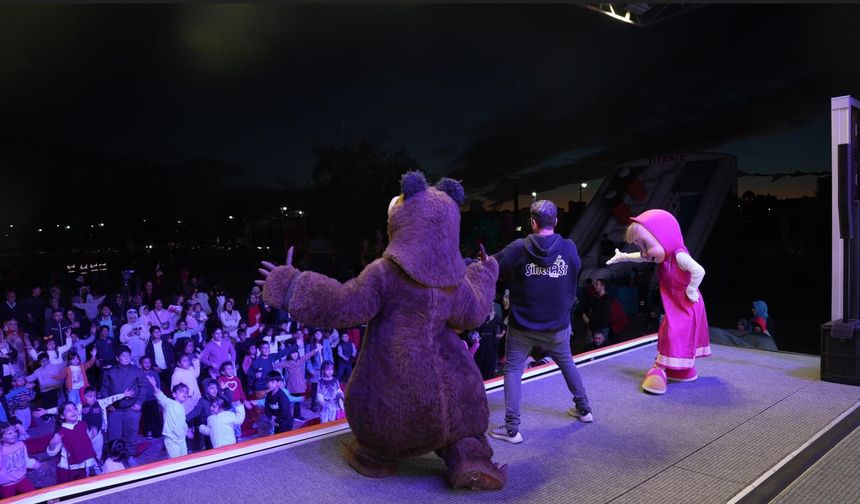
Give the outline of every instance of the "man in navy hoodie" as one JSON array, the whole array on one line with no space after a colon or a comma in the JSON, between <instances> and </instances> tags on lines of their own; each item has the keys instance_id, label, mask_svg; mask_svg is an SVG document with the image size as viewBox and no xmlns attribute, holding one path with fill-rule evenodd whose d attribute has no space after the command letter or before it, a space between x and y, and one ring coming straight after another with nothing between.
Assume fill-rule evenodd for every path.
<instances>
[{"instance_id":1,"label":"man in navy hoodie","mask_svg":"<svg viewBox=\"0 0 860 504\"><path fill-rule=\"evenodd\" d=\"M557 221L557 209L552 201L540 200L533 203L530 208L532 233L524 239L515 240L494 256L498 260L500 274L511 273L510 294L511 312L507 334L504 382L506 413L504 424L489 431L491 437L513 443L521 443L523 438L519 431L520 421L521 379L527 357L534 346L539 346L548 351L560 369L575 403L568 413L584 422L592 422L593 418L585 388L571 355L570 340L571 334L570 313L576 298L577 280L581 263L575 244L554 232Z\"/></svg>"}]
</instances>

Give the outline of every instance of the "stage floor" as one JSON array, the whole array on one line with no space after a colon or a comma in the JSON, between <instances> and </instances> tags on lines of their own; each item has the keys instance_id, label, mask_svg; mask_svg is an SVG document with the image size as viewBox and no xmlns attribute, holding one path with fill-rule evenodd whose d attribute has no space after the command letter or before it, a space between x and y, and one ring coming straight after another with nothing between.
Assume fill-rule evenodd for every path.
<instances>
[{"instance_id":1,"label":"stage floor","mask_svg":"<svg viewBox=\"0 0 860 504\"><path fill-rule=\"evenodd\" d=\"M664 396L646 395L638 387L655 354L654 343L628 352L580 366L595 415L595 423L585 425L565 414L572 401L560 375L556 373L523 384L523 444L513 445L490 439L498 462L509 464L509 483L501 492L451 491L440 477L445 467L439 458L429 455L404 462L399 475L379 480L364 478L349 468L340 455L342 442L351 437L346 433L146 482L105 495L88 497L87 502L110 504L118 502L247 502L365 503L369 501L432 503L504 502L577 503L723 503L730 500L860 401L860 388L819 381L819 357L715 346L711 357L699 361L699 381L672 385ZM492 426L503 422L504 394L499 390L489 393Z\"/></svg>"}]
</instances>

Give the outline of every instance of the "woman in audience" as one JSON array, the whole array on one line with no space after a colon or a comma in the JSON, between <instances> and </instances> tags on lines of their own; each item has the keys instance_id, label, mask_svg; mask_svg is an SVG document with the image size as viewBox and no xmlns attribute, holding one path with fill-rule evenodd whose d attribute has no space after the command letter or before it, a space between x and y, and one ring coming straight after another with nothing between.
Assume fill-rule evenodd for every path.
<instances>
[{"instance_id":1,"label":"woman in audience","mask_svg":"<svg viewBox=\"0 0 860 504\"><path fill-rule=\"evenodd\" d=\"M224 309L219 315L224 333L230 338L234 340L236 339L236 330L238 329L241 318L241 316L238 311L234 310L234 301L231 299L225 301L224 305Z\"/></svg>"}]
</instances>

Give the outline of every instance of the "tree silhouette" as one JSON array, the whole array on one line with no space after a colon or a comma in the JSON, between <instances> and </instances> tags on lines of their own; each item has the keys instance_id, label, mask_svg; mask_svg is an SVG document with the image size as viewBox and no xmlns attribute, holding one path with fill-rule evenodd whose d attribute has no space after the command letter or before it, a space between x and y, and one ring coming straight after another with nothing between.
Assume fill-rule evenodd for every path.
<instances>
[{"instance_id":1,"label":"tree silhouette","mask_svg":"<svg viewBox=\"0 0 860 504\"><path fill-rule=\"evenodd\" d=\"M316 231L328 230L333 240L337 256L354 268L358 263L361 239L368 239L372 243L378 229L385 233L387 218L387 207L392 197L400 194L400 176L407 171L420 169L417 162L402 150L387 150L372 141L352 139L337 143L328 143L315 147L314 152L317 158L312 177L313 208L308 218Z\"/></svg>"}]
</instances>

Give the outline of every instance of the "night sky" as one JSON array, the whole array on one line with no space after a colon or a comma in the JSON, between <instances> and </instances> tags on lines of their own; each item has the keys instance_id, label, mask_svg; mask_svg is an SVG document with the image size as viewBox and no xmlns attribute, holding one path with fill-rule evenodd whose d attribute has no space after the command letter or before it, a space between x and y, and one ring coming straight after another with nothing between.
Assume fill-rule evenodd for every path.
<instances>
[{"instance_id":1,"label":"night sky","mask_svg":"<svg viewBox=\"0 0 860 504\"><path fill-rule=\"evenodd\" d=\"M510 197L496 184L506 176L521 175L521 190L544 192L583 180L596 180L617 163L662 153L721 150L738 156L738 168L749 173L817 172L829 170L829 101L832 96L860 93L860 49L854 37L860 6L710 5L646 28L632 27L576 5L240 5L0 5L0 222L27 226L67 218L133 214L173 206L208 206L263 194L276 200L279 189L309 185L316 145L351 138L371 139L389 149L404 149L429 172L462 178L468 193L491 202ZM784 178L771 185L768 178L743 177L739 187L784 196L811 195L815 177Z\"/></svg>"}]
</instances>

